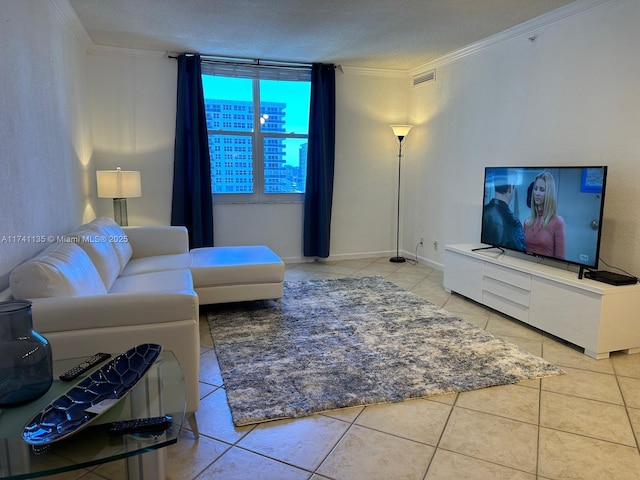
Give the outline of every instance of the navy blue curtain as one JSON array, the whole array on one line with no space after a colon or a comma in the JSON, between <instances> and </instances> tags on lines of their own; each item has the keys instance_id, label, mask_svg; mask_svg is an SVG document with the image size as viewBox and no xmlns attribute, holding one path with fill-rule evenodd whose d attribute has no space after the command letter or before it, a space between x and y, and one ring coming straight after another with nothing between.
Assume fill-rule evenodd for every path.
<instances>
[{"instance_id":1,"label":"navy blue curtain","mask_svg":"<svg viewBox=\"0 0 640 480\"><path fill-rule=\"evenodd\" d=\"M330 252L330 231L333 187L335 151L335 68L333 64L314 64L312 68L309 133L306 188L305 194L304 213L303 255L308 256L327 258Z\"/></svg>"},{"instance_id":2,"label":"navy blue curtain","mask_svg":"<svg viewBox=\"0 0 640 480\"><path fill-rule=\"evenodd\" d=\"M177 102L173 186L171 225L187 226L189 234L190 248L213 246L213 216L210 162L203 90L201 76L201 64L199 55L188 55L182 54L178 58Z\"/></svg>"}]
</instances>

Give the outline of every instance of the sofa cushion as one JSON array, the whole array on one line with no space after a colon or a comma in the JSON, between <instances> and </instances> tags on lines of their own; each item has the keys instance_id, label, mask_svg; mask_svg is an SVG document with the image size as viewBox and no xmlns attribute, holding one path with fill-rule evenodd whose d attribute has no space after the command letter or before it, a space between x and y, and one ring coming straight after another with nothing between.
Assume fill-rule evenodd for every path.
<instances>
[{"instance_id":1,"label":"sofa cushion","mask_svg":"<svg viewBox=\"0 0 640 480\"><path fill-rule=\"evenodd\" d=\"M189 238L187 229L183 226L155 225L149 225L147 226L132 226L122 227L125 233L133 250L131 260L139 258L166 255L189 253Z\"/></svg>"},{"instance_id":2,"label":"sofa cushion","mask_svg":"<svg viewBox=\"0 0 640 480\"><path fill-rule=\"evenodd\" d=\"M191 255L188 253L181 253L177 254L160 255L138 258L132 258L128 263L120 275L122 277L158 271L163 271L181 269L188 269L191 264Z\"/></svg>"},{"instance_id":3,"label":"sofa cushion","mask_svg":"<svg viewBox=\"0 0 640 480\"><path fill-rule=\"evenodd\" d=\"M189 270L185 269L175 270L154 272L117 278L108 294L135 294L151 292L160 295L166 292L194 293L193 281Z\"/></svg>"},{"instance_id":4,"label":"sofa cushion","mask_svg":"<svg viewBox=\"0 0 640 480\"><path fill-rule=\"evenodd\" d=\"M10 275L10 287L14 298L36 298L60 296L76 296L100 294L106 294L107 290L96 268L85 251L75 243L69 242L52 244L38 255L15 268Z\"/></svg>"},{"instance_id":5,"label":"sofa cushion","mask_svg":"<svg viewBox=\"0 0 640 480\"><path fill-rule=\"evenodd\" d=\"M196 288L218 286L269 283L280 283L284 280L285 272L284 262L267 246L221 246L219 247L205 247L195 248L190 251L191 257L191 264L190 268Z\"/></svg>"},{"instance_id":6,"label":"sofa cushion","mask_svg":"<svg viewBox=\"0 0 640 480\"><path fill-rule=\"evenodd\" d=\"M120 272L126 266L132 255L132 248L124 231L115 221L107 217L98 217L82 227L95 231L97 235L103 236L107 241L111 243L115 250L119 260L120 266Z\"/></svg>"},{"instance_id":7,"label":"sofa cushion","mask_svg":"<svg viewBox=\"0 0 640 480\"><path fill-rule=\"evenodd\" d=\"M97 229L82 226L77 230L69 235L87 254L96 268L102 279L106 289L109 289L122 270L119 257L113 244L106 236L97 233Z\"/></svg>"}]
</instances>

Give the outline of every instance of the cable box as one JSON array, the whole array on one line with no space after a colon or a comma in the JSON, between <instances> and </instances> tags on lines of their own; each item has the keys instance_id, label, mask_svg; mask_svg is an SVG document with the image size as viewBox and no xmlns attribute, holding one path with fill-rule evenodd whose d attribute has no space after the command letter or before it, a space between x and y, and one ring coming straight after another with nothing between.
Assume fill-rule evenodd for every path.
<instances>
[{"instance_id":1,"label":"cable box","mask_svg":"<svg viewBox=\"0 0 640 480\"><path fill-rule=\"evenodd\" d=\"M633 276L624 275L608 271L603 270L599 271L584 271L584 277L594 280L609 284L618 286L625 285L632 285L637 283L638 279Z\"/></svg>"}]
</instances>

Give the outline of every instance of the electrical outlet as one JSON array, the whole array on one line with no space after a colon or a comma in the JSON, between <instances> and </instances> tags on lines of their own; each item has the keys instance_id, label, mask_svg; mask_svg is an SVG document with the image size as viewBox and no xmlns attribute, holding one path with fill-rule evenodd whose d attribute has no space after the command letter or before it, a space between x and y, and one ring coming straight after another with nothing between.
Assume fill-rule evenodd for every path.
<instances>
[{"instance_id":1,"label":"electrical outlet","mask_svg":"<svg viewBox=\"0 0 640 480\"><path fill-rule=\"evenodd\" d=\"M436 240L433 241L433 246L434 250L437 250L438 248L438 241Z\"/></svg>"}]
</instances>

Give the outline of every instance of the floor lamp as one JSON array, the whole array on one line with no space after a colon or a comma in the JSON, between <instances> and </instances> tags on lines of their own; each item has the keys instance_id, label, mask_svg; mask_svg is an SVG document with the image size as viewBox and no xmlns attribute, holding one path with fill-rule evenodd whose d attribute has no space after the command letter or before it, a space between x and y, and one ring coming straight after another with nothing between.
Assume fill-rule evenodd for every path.
<instances>
[{"instance_id":1,"label":"floor lamp","mask_svg":"<svg viewBox=\"0 0 640 480\"><path fill-rule=\"evenodd\" d=\"M399 255L399 241L400 219L400 203L401 191L400 187L401 181L401 169L402 147L404 139L412 127L412 125L391 125L394 134L397 137L399 146L398 159L398 177L397 200L397 214L396 249L396 256L391 258L390 257L390 262L399 263L406 262L405 258Z\"/></svg>"},{"instance_id":2,"label":"floor lamp","mask_svg":"<svg viewBox=\"0 0 640 480\"><path fill-rule=\"evenodd\" d=\"M120 226L128 226L128 219L126 198L137 197L141 197L141 180L139 171L124 171L118 166L116 170L104 171L96 171L97 183L97 194L99 198L113 198L114 214L114 219Z\"/></svg>"}]
</instances>

